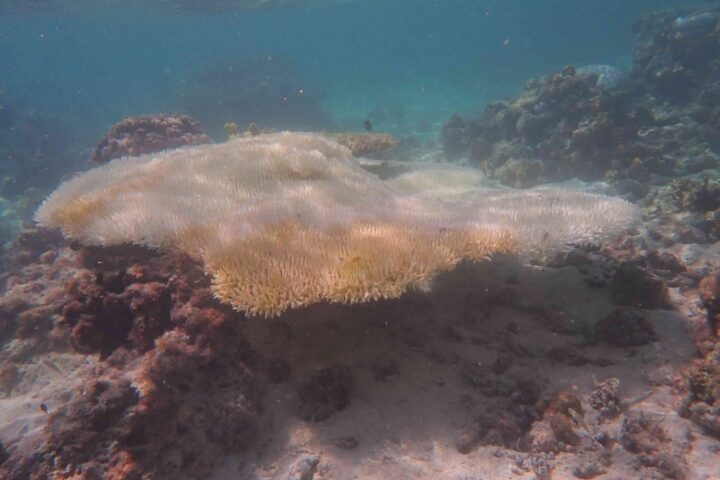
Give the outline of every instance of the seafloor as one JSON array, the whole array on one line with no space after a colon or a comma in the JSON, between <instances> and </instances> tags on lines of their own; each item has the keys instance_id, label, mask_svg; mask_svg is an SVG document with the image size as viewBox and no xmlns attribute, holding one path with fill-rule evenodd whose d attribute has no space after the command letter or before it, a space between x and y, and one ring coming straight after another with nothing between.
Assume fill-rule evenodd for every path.
<instances>
[{"instance_id":1,"label":"seafloor","mask_svg":"<svg viewBox=\"0 0 720 480\"><path fill-rule=\"evenodd\" d=\"M632 71L626 74L602 66L581 70L572 67L529 82L520 97L491 104L480 118L451 117L439 133L437 146L381 136L382 158L403 160L365 163L385 176L412 169L411 157L459 163L482 170L490 181L521 189L550 182L622 196L642 208L643 221L635 230L605 245L584 245L530 266L506 256L481 264L466 264L437 278L431 291L414 291L398 299L347 306L323 304L289 312L275 319L247 318L215 300L202 267L186 256L134 247L88 247L66 240L57 232L26 224L6 249L0 315L0 474L1 478L144 479L217 478L317 480L326 479L720 479L720 47L720 13L710 10L658 12L636 23L638 42ZM95 161L210 141L192 118L155 116L127 120L115 127L97 148ZM357 155L372 156L375 148L346 139ZM263 135L254 125L247 135Z\"/></svg>"}]
</instances>

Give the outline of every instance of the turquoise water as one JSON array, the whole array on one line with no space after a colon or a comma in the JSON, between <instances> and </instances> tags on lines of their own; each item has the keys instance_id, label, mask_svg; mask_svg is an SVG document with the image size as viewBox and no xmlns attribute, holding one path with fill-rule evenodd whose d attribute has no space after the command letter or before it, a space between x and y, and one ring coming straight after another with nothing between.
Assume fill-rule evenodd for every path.
<instances>
[{"instance_id":1,"label":"turquoise water","mask_svg":"<svg viewBox=\"0 0 720 480\"><path fill-rule=\"evenodd\" d=\"M319 101L323 114L284 123L282 109L260 119L270 127L361 129L364 118L375 116L375 129L401 133L433 134L452 112L477 112L486 102L519 92L526 79L570 64L609 64L627 68L632 50L631 24L641 13L687 2L650 0L589 2L508 0L395 1L346 1L339 4L247 10L189 7L181 2L173 8L170 2L111 2L84 6L78 3L18 2L26 8L8 8L0 14L0 84L37 110L58 113L82 134L81 143L98 137L123 116L146 113L183 111L182 89L205 69L229 64L240 65L252 58L281 58L291 66L295 76L285 88L286 95L310 95ZM217 122L235 120L227 110L217 109ZM248 116L238 111L239 121Z\"/></svg>"}]
</instances>

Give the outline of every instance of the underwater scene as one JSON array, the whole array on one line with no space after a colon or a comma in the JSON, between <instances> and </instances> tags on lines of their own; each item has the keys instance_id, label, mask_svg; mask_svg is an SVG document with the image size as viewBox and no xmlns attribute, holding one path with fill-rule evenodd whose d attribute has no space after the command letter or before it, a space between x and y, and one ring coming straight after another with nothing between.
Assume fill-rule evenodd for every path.
<instances>
[{"instance_id":1,"label":"underwater scene","mask_svg":"<svg viewBox=\"0 0 720 480\"><path fill-rule=\"evenodd\" d=\"M418 480L644 479L720 480L720 1L698 0L0 0L0 480Z\"/></svg>"}]
</instances>

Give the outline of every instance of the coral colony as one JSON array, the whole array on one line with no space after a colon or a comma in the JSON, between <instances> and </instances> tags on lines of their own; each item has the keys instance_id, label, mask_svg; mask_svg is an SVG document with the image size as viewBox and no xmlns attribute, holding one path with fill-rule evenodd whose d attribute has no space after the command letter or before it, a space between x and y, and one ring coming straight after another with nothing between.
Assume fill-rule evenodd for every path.
<instances>
[{"instance_id":1,"label":"coral colony","mask_svg":"<svg viewBox=\"0 0 720 480\"><path fill-rule=\"evenodd\" d=\"M89 244L107 246L128 243L180 251L200 259L212 277L215 296L250 314L277 315L288 309L323 301L349 303L397 297L409 288L425 285L438 272L449 270L462 260L482 261L495 253L520 253L557 250L570 244L597 241L626 230L638 220L637 208L620 199L548 188L514 193L475 188L454 196L446 195L455 185L431 185L447 192L440 198L433 198L433 188L409 194L407 185L438 177L436 170L419 171L408 181L384 182L361 168L347 148L315 134L282 133L230 140L224 144L181 149L153 155L120 159L68 181L47 199L35 215L40 225L62 229L67 237Z\"/></svg>"}]
</instances>

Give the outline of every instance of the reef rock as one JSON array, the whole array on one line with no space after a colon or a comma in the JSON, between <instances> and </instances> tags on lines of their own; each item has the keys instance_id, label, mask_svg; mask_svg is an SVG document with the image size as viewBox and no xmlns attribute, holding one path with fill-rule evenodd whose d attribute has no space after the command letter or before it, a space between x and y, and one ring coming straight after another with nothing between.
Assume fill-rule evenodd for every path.
<instances>
[{"instance_id":1,"label":"reef rock","mask_svg":"<svg viewBox=\"0 0 720 480\"><path fill-rule=\"evenodd\" d=\"M91 248L73 250L64 245L47 243L43 260L28 264L14 262L0 309L0 340L2 344L0 378L0 429L7 452L0 466L1 478L177 478L181 475L206 479L215 460L223 454L244 449L257 434L258 400L257 381L252 370L256 358L241 332L237 314L212 299L204 273L192 261L131 247L105 249L100 262ZM36 232L34 242L39 244L44 237Z\"/></svg>"},{"instance_id":2,"label":"reef rock","mask_svg":"<svg viewBox=\"0 0 720 480\"><path fill-rule=\"evenodd\" d=\"M642 184L667 182L668 177L693 174L720 165L720 51L720 13L713 10L686 11L664 12L639 21L635 29L641 38L636 50L632 69L627 75L609 66L593 65L581 68L567 67L560 72L526 82L525 92L513 100L489 104L478 118L451 117L443 127L441 137L444 154L449 158L465 156L479 168L511 186L532 186L535 182L518 182L516 176L506 174L525 162L542 162L538 182L576 178L587 180L606 179L619 184L619 189L640 198L649 192L637 188L629 189L630 181Z\"/></svg>"},{"instance_id":3,"label":"reef rock","mask_svg":"<svg viewBox=\"0 0 720 480\"><path fill-rule=\"evenodd\" d=\"M127 118L116 124L110 130L100 141L93 151L92 160L97 163L105 163L113 159L125 156L134 156L161 151L186 145L198 145L212 142L210 138L204 133L199 123L186 115L178 115L158 114L132 117Z\"/></svg>"}]
</instances>

